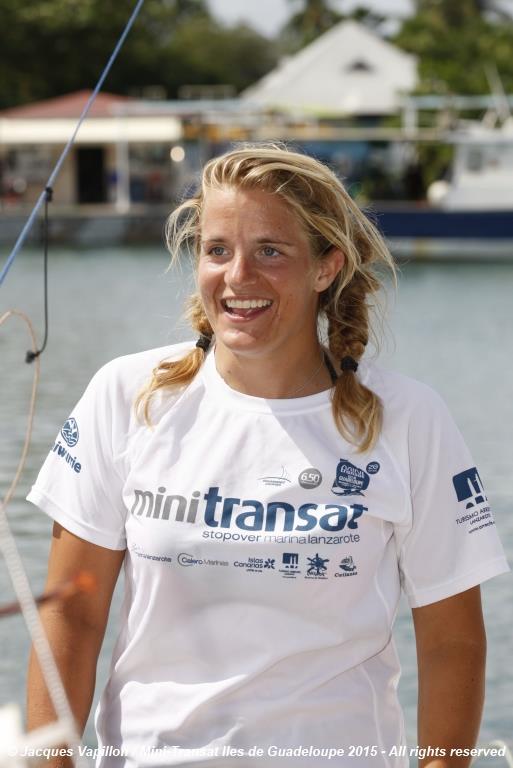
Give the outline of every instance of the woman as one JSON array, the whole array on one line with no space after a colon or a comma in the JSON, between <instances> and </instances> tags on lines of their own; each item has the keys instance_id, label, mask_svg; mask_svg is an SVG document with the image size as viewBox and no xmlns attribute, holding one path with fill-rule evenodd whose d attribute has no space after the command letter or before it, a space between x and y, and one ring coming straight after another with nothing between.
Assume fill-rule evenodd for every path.
<instances>
[{"instance_id":1,"label":"woman","mask_svg":"<svg viewBox=\"0 0 513 768\"><path fill-rule=\"evenodd\" d=\"M478 584L508 569L476 468L443 402L429 387L361 360L369 337L369 304L380 288L376 267L394 268L385 244L330 170L315 160L274 146L240 148L206 164L199 194L183 203L169 218L169 243L175 257L187 244L196 258L198 293L191 299L190 318L199 340L120 358L104 366L95 376L59 436L28 498L55 519L47 588L82 568L96 574L99 592L45 613L45 621L80 729L85 726L93 694L95 670L113 590L123 561L126 587L122 621L108 682L95 717L100 747L123 749L124 756L100 756L99 766L149 766L348 765L405 766L403 720L396 694L399 668L391 632L402 585L413 610L419 665L419 744L428 754L418 764L440 768L469 765L470 758L451 755L451 748L470 748L477 740L483 699L485 641ZM47 721L52 714L34 659L29 678L29 728Z\"/></svg>"}]
</instances>

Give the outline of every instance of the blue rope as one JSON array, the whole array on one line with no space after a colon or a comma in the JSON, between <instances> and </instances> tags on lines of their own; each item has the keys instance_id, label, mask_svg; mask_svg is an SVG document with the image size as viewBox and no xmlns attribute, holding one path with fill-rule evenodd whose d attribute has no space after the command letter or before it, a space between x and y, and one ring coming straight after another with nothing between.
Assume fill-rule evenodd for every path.
<instances>
[{"instance_id":1,"label":"blue rope","mask_svg":"<svg viewBox=\"0 0 513 768\"><path fill-rule=\"evenodd\" d=\"M138 0L136 5L98 81L84 108L74 131L57 162L55 167L38 199L9 256L0 274L0 285L2 284L16 256L24 243L38 212L46 197L46 188L53 188L55 180L68 154L74 143L77 134L108 74L145 0Z\"/></svg>"}]
</instances>

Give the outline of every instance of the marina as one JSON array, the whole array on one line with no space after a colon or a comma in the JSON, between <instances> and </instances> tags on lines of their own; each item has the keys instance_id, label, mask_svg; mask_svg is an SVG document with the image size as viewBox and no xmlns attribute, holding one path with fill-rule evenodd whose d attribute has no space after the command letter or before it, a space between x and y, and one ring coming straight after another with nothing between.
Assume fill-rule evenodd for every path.
<instances>
[{"instance_id":1,"label":"marina","mask_svg":"<svg viewBox=\"0 0 513 768\"><path fill-rule=\"evenodd\" d=\"M166 219L173 205L190 195L195 186L201 162L243 141L283 141L329 163L388 241L397 259L485 260L513 258L513 131L508 98L503 102L504 120L498 121L496 97L490 97L408 98L402 106L402 127L391 130L380 127L336 127L309 116L270 116L261 105L241 100L201 101L169 103L125 102L111 96L99 108L98 126L85 138L84 148L75 149L64 164L64 176L56 185L50 207L49 234L51 244L90 247L162 243ZM90 94L85 92L26 109L12 110L0 119L0 148L13 146L20 172L30 179L55 153ZM452 158L443 179L433 181L418 199L401 199L410 171L421 173L413 163L418 148L435 142L451 148ZM0 246L13 243L32 209L27 204L32 182L13 176L12 186L26 189L23 195L5 195L0 210ZM366 177L378 159L399 186L394 199L361 198L359 190L366 190ZM427 104L439 123L446 109L453 109L452 128L419 129L419 113ZM47 134L47 155L35 155L30 143ZM32 245L41 242L42 224L37 221L26 239ZM483 109L481 120L465 120L464 113L470 109ZM105 145L87 156L93 136ZM368 191L379 192L375 179ZM67 114L66 120L48 115ZM77 189L77 199L70 191Z\"/></svg>"},{"instance_id":2,"label":"marina","mask_svg":"<svg viewBox=\"0 0 513 768\"><path fill-rule=\"evenodd\" d=\"M356 16L333 24L237 94L233 84L182 85L171 100L158 85L131 95L106 92L101 86L145 0L139 0L94 90L81 90L0 109L0 247L14 247L0 274L0 285L17 257L7 293L0 294L0 325L18 316L45 317L44 343L38 352L35 343L23 363L19 325L0 337L1 361L10 374L0 382L0 483L9 503L9 520L2 513L4 561L0 559L2 650L0 661L0 768L20 768L36 757L72 756L77 768L89 767L91 759L124 757L111 746L98 750L91 713L81 745L77 727L51 656L45 674L57 718L52 725L24 735L22 716L30 635L39 644L35 605L94 587L86 573L53 594L43 594L51 520L24 499L48 450L56 452L77 476L83 467L65 445L54 441L56 424L63 423L94 372L111 358L191 338L182 310L195 279L187 258L174 273L166 273L165 223L170 210L193 194L204 162L242 143L281 142L328 165L345 184L351 196L383 234L400 268L398 293L386 280L380 300L389 308L382 343L365 351L382 365L423 381L439 392L460 426L484 481L479 481L479 501L491 504L508 559L513 558L511 419L509 338L513 332L513 98L506 95L497 68L487 65L488 95L421 95L419 60ZM451 749L450 756L468 756L477 768L513 766L513 679L504 673L512 653L513 606L509 574L482 586L488 641L487 693L478 746L472 750ZM403 670L398 695L405 714L406 744L387 751L370 744L341 749L339 745L270 747L269 757L354 758L361 766L382 753L384 764L448 755L417 748L417 663L411 610L403 597L393 631ZM191 501L160 486L157 492L136 490L132 514L171 521L170 511L182 520L187 503L189 523L199 510L212 530L202 537L231 536L258 542L260 535L216 531L220 503L225 527L231 514L243 530L275 531L277 502L270 502L249 528L242 498L223 498L213 480L200 508L196 490ZM93 711L109 674L110 657L122 629L121 604L125 582L119 579L99 664ZM304 506L320 513L320 528L333 532L333 506L286 504L284 531L307 530L317 524L313 511L305 518ZM39 373L39 354L44 350L37 414L26 465L12 501L10 484L24 450L24 421ZM343 545L360 541L351 531L367 507L339 504L337 525ZM264 536L261 543L311 544L322 549L337 537L295 537ZM263 575L264 559L251 558L233 563L258 581ZM224 744L222 753L203 755L192 749L190 759L243 757L245 752ZM341 560L339 577L357 576L361 563L348 556ZM78 442L77 422L71 417L61 432L68 447ZM48 313L46 280L48 247L51 255L50 343L47 350ZM24 585L21 563L14 568L16 540L31 582ZM182 552L177 562L189 566L206 563ZM325 576L314 563L304 577L312 582ZM282 477L260 477L269 485L290 482L282 466ZM171 562L171 558L139 552L135 546L134 557ZM45 252L44 306L41 294L41 249ZM266 758L256 744L247 756ZM208 560L210 566L229 566L228 561ZM429 168L430 152L438 171Z\"/></svg>"},{"instance_id":3,"label":"marina","mask_svg":"<svg viewBox=\"0 0 513 768\"><path fill-rule=\"evenodd\" d=\"M513 417L510 383L512 374L508 340L513 333L513 266L509 264L467 264L463 272L460 264L412 263L403 266L397 298L387 295L390 317L380 356L381 363L430 384L444 397L469 445L481 474L509 560L513 555L511 466L513 461L510 427ZM111 358L189 338L190 333L181 317L184 298L190 288L192 276L185 260L180 271L166 274L167 256L163 248L106 249L85 249L78 259L74 250L56 252L51 268L52 286L51 335L42 373L32 449L9 515L35 594L42 592L51 521L23 499L47 451L53 446L56 426L64 422L91 375ZM480 742L483 747L499 737L507 740L513 729L513 679L506 671L513 653L511 630L513 623L510 578L505 575L483 586L483 600L488 629L487 697ZM0 417L2 422L1 479L3 486L12 474L19 453L31 373L19 353L25 343L22 332L13 330L11 341L2 340L2 360L11 376L1 384ZM14 700L23 707L25 667L30 641L21 616L2 619L2 656L0 660L0 705ZM416 672L415 647L410 611L403 602L396 623L396 640L403 667L400 696L406 715L408 744L416 744ZM41 320L40 253L29 250L23 254L10 278L9 302ZM103 686L117 632L122 587L120 583L100 662L98 689ZM0 592L7 597L13 594L3 562L0 566ZM94 748L95 740L91 717L84 742ZM475 766L501 766L505 761L480 759ZM5 293L0 305L6 307Z\"/></svg>"}]
</instances>

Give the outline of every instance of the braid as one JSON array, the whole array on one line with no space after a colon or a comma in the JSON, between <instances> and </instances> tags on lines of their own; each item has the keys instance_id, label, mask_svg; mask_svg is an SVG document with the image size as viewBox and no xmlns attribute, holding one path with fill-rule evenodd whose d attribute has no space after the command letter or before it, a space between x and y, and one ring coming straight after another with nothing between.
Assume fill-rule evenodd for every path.
<instances>
[{"instance_id":1,"label":"braid","mask_svg":"<svg viewBox=\"0 0 513 768\"><path fill-rule=\"evenodd\" d=\"M376 277L363 270L354 275L350 282L340 291L337 302L334 298L323 308L328 321L328 347L338 361L348 356L358 363L363 355L369 339L369 310L366 298L367 293L375 289ZM350 442L357 443L359 452L364 452L372 447L380 431L382 422L382 405L378 396L362 384L353 371L346 368L337 379L332 399L333 413L337 426L344 438Z\"/></svg>"},{"instance_id":2,"label":"braid","mask_svg":"<svg viewBox=\"0 0 513 768\"><path fill-rule=\"evenodd\" d=\"M162 387L179 386L186 386L193 380L204 361L213 332L212 328L207 318L199 294L193 294L188 301L187 315L193 328L200 334L200 339L205 339L207 343L195 347L182 358L176 361L161 360L152 372L152 377L150 381L139 394L135 402L136 411L142 409L142 413L147 424L151 423L149 411L152 398L156 391Z\"/></svg>"},{"instance_id":3,"label":"braid","mask_svg":"<svg viewBox=\"0 0 513 768\"><path fill-rule=\"evenodd\" d=\"M326 307L325 311L328 321L328 344L335 357L339 360L347 354L357 361L362 357L368 342L368 309L365 299L367 290L364 276L360 273L356 273L352 280L341 292L336 305Z\"/></svg>"},{"instance_id":4,"label":"braid","mask_svg":"<svg viewBox=\"0 0 513 768\"><path fill-rule=\"evenodd\" d=\"M213 336L213 331L207 317L200 297L198 293L194 293L188 300L187 305L187 317L193 329L203 336L210 338Z\"/></svg>"},{"instance_id":5,"label":"braid","mask_svg":"<svg viewBox=\"0 0 513 768\"><path fill-rule=\"evenodd\" d=\"M373 446L378 438L382 421L382 405L378 397L362 384L356 374L357 364L363 355L371 332L367 297L379 291L382 281L373 267L388 269L395 281L395 265L387 246L373 222L362 212L334 173L315 159L290 150L283 144L246 144L211 160L204 167L200 184L194 195L180 204L170 215L166 230L168 245L175 263L186 250L198 260L201 229L201 217L208 191L226 188L255 189L275 195L288 204L309 237L313 259L322 260L333 246L344 254L344 266L330 287L319 296L319 312L327 319L329 348L340 364L341 373L334 388L332 403L335 422L342 435L362 452ZM162 388L188 385L202 366L213 332L199 297L196 293L188 303L188 316L192 326L199 335L198 345L182 359L174 361L164 360L154 369L151 381L137 399L136 406L143 406L147 423L149 402L154 393Z\"/></svg>"}]
</instances>

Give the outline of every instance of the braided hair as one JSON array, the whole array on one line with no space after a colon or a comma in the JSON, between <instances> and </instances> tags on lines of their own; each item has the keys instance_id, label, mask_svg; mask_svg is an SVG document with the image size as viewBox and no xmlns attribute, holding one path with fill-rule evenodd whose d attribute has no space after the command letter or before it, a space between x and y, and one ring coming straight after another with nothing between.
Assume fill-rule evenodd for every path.
<instances>
[{"instance_id":1,"label":"braided hair","mask_svg":"<svg viewBox=\"0 0 513 768\"><path fill-rule=\"evenodd\" d=\"M285 145L273 144L244 145L208 162L203 170L200 188L193 197L185 201L172 212L167 222L166 235L173 262L187 249L196 260L199 252L201 211L207 190L224 188L257 189L280 196L290 207L308 234L313 259L322 259L333 246L340 249L345 255L343 268L331 285L319 296L318 313L318 326L326 325L327 345L340 370L332 391L332 405L335 422L341 434L361 452L370 450L379 436L383 420L382 404L378 396L363 384L357 374L358 366L373 332L370 322L370 297L378 294L383 284L375 267L386 267L395 279L394 262L383 239L374 225L353 201L342 183L327 166L310 157L288 149ZM195 294L189 299L187 313L189 321L199 337L196 347L178 361L163 361L154 369L151 380L136 399L136 408L141 410L149 424L149 404L154 393L161 388L189 384L204 361L213 333L199 295Z\"/></svg>"}]
</instances>

